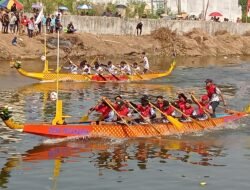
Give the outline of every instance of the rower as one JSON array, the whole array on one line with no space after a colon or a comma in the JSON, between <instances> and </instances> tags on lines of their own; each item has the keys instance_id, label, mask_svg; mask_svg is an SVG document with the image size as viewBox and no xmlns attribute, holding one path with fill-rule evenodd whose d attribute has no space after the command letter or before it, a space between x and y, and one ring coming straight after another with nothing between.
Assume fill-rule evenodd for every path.
<instances>
[{"instance_id":1,"label":"rower","mask_svg":"<svg viewBox=\"0 0 250 190\"><path fill-rule=\"evenodd\" d=\"M117 100L115 104L113 106L115 110L116 110L119 115L119 116L124 117L128 117L129 113L129 110L127 106L124 102L125 101L119 100ZM117 116L116 122L117 121L121 120L121 118Z\"/></svg>"},{"instance_id":2,"label":"rower","mask_svg":"<svg viewBox=\"0 0 250 190\"><path fill-rule=\"evenodd\" d=\"M88 114L89 114L93 111L95 111L101 113L100 119L101 117L100 121L112 122L114 118L115 114L114 112L105 101L102 100L98 105L92 108L90 108Z\"/></svg>"},{"instance_id":3,"label":"rower","mask_svg":"<svg viewBox=\"0 0 250 190\"><path fill-rule=\"evenodd\" d=\"M98 62L95 62L94 65L94 69L97 75L98 74L99 74L103 72L104 70L103 69Z\"/></svg>"},{"instance_id":4,"label":"rower","mask_svg":"<svg viewBox=\"0 0 250 190\"><path fill-rule=\"evenodd\" d=\"M187 100L187 98L184 93L179 93L178 96L178 100L173 103L174 106L182 110L183 111L184 110L185 104Z\"/></svg>"},{"instance_id":5,"label":"rower","mask_svg":"<svg viewBox=\"0 0 250 190\"><path fill-rule=\"evenodd\" d=\"M84 60L80 63L80 67L79 70L81 70L81 74L86 75L87 74L91 74L91 68L89 64L88 65L86 60Z\"/></svg>"},{"instance_id":6,"label":"rower","mask_svg":"<svg viewBox=\"0 0 250 190\"><path fill-rule=\"evenodd\" d=\"M207 95L203 95L202 97L201 95L201 99L198 103L196 99L193 99L193 98L191 95L192 99L198 106L198 113L196 117L199 120L206 120L208 119L208 115L207 114L213 115L213 110L211 104L210 106L209 97Z\"/></svg>"},{"instance_id":7,"label":"rower","mask_svg":"<svg viewBox=\"0 0 250 190\"><path fill-rule=\"evenodd\" d=\"M212 105L213 112L212 117L215 117L215 113L216 109L218 106L220 102L220 98L221 99L225 107L226 105L226 103L223 96L221 90L212 82L214 81L210 79L206 79L205 81L206 85L207 97L208 95L210 102L211 107Z\"/></svg>"},{"instance_id":8,"label":"rower","mask_svg":"<svg viewBox=\"0 0 250 190\"><path fill-rule=\"evenodd\" d=\"M138 62L134 62L132 66L132 71L134 72L131 72L135 75L139 73L140 73L140 68L137 63Z\"/></svg>"},{"instance_id":9,"label":"rower","mask_svg":"<svg viewBox=\"0 0 250 190\"><path fill-rule=\"evenodd\" d=\"M131 75L131 69L129 65L129 64L124 61L121 61L120 66L120 70L122 74Z\"/></svg>"},{"instance_id":10,"label":"rower","mask_svg":"<svg viewBox=\"0 0 250 190\"><path fill-rule=\"evenodd\" d=\"M156 102L155 106L161 110L162 110L164 100L163 96L158 96L157 95Z\"/></svg>"},{"instance_id":11,"label":"rower","mask_svg":"<svg viewBox=\"0 0 250 190\"><path fill-rule=\"evenodd\" d=\"M69 66L67 67L62 67L65 69L70 70L72 74L79 74L77 73L78 69L78 68L76 64L74 64L70 59L69 61Z\"/></svg>"},{"instance_id":12,"label":"rower","mask_svg":"<svg viewBox=\"0 0 250 190\"><path fill-rule=\"evenodd\" d=\"M116 75L118 70L118 68L117 67L113 65L111 61L108 61L107 67L107 71L113 75Z\"/></svg>"},{"instance_id":13,"label":"rower","mask_svg":"<svg viewBox=\"0 0 250 190\"><path fill-rule=\"evenodd\" d=\"M156 114L153 108L150 106L149 101L147 97L148 96L143 96L141 99L141 103L139 104L135 104L132 102L129 103L133 106L134 106L143 117L144 118L140 118L142 117L135 119L135 122L140 123L144 123L145 121L145 120L149 122L151 122L149 121L156 118Z\"/></svg>"},{"instance_id":14,"label":"rower","mask_svg":"<svg viewBox=\"0 0 250 190\"><path fill-rule=\"evenodd\" d=\"M143 57L143 61L142 61L144 64L144 68L143 73L147 73L149 70L149 62L147 56L146 58L146 53L144 52L142 52Z\"/></svg>"},{"instance_id":15,"label":"rower","mask_svg":"<svg viewBox=\"0 0 250 190\"><path fill-rule=\"evenodd\" d=\"M187 118L190 117L195 118L197 117L197 114L194 108L191 104L192 104L192 100L188 99L187 99L183 108L183 110L182 110L185 115L187 115L185 116L183 114L181 117L181 121L185 122L189 122L192 120L189 118ZM189 116L187 117L185 117L187 116Z\"/></svg>"},{"instance_id":16,"label":"rower","mask_svg":"<svg viewBox=\"0 0 250 190\"><path fill-rule=\"evenodd\" d=\"M167 100L163 100L162 105L161 111L167 115L174 117L176 117L176 113L175 110L170 104ZM163 116L162 114L162 121L163 123L167 123L169 122L164 114Z\"/></svg>"}]
</instances>

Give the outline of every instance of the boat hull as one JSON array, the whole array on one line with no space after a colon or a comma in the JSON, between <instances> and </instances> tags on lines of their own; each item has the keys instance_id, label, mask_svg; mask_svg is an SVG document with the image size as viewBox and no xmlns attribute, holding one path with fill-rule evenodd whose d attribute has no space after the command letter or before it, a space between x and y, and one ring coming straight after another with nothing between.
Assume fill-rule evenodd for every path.
<instances>
[{"instance_id":1,"label":"boat hull","mask_svg":"<svg viewBox=\"0 0 250 190\"><path fill-rule=\"evenodd\" d=\"M183 134L201 131L208 129L212 129L222 125L242 118L248 115L245 113L240 112L234 114L218 118L214 118L209 120L193 122L185 122L181 129L177 128L170 123L163 123L148 125L150 124L142 124L126 126L127 125L111 124L98 124L98 126L95 122L75 123L68 124L62 125L40 124L26 124L22 125L23 129L17 128L21 132L28 133L43 136L55 138L59 138L77 136L102 137L120 138L137 137L165 136L179 134ZM4 121L7 126L11 125L11 129L16 129L12 121L8 120Z\"/></svg>"}]
</instances>

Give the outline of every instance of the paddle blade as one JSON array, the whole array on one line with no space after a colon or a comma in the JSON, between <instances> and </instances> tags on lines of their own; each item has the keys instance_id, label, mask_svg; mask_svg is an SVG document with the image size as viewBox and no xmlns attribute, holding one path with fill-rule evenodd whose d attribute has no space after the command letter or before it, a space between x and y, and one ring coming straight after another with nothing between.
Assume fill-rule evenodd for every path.
<instances>
[{"instance_id":1,"label":"paddle blade","mask_svg":"<svg viewBox=\"0 0 250 190\"><path fill-rule=\"evenodd\" d=\"M178 128L180 130L182 130L183 126L183 123L182 123L176 119L171 116L167 116L168 121Z\"/></svg>"},{"instance_id":2,"label":"paddle blade","mask_svg":"<svg viewBox=\"0 0 250 190\"><path fill-rule=\"evenodd\" d=\"M89 120L89 116L88 115L84 115L80 120L80 122L84 122Z\"/></svg>"},{"instance_id":3,"label":"paddle blade","mask_svg":"<svg viewBox=\"0 0 250 190\"><path fill-rule=\"evenodd\" d=\"M249 105L245 107L244 111L249 114L250 114L250 103Z\"/></svg>"}]
</instances>

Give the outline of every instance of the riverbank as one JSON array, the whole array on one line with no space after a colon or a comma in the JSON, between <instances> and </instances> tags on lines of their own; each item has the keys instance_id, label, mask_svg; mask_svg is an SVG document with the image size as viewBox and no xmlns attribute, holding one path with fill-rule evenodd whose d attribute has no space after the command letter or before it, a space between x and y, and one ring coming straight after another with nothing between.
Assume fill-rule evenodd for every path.
<instances>
[{"instance_id":1,"label":"riverbank","mask_svg":"<svg viewBox=\"0 0 250 190\"><path fill-rule=\"evenodd\" d=\"M170 56L174 52L179 56L220 56L243 55L250 55L250 37L246 34L241 36L239 35L233 35L223 31L218 32L214 35L210 35L200 30L196 29L190 32L180 35L166 28L161 28L150 35L136 36L98 35L86 33L66 34L62 34L60 44L62 50L60 53L61 57L68 55L73 58L93 57L98 56L108 58L112 58L137 59L143 50L150 55L165 55ZM18 36L18 46L13 46L10 41L14 38L13 34L0 34L0 60L20 59L20 60L40 58L44 53L44 36L42 35L29 39L26 35ZM47 56L50 58L55 58L56 54L57 34L49 34L47 38L48 42L47 47Z\"/></svg>"}]
</instances>

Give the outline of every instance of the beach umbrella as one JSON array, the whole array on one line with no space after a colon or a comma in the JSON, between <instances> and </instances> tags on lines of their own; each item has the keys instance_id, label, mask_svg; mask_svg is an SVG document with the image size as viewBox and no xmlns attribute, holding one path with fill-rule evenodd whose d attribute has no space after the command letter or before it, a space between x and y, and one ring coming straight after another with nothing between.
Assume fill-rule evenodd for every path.
<instances>
[{"instance_id":1,"label":"beach umbrella","mask_svg":"<svg viewBox=\"0 0 250 190\"><path fill-rule=\"evenodd\" d=\"M213 12L208 15L210 16L219 16L217 17L222 16L224 16L219 12Z\"/></svg>"},{"instance_id":2,"label":"beach umbrella","mask_svg":"<svg viewBox=\"0 0 250 190\"><path fill-rule=\"evenodd\" d=\"M19 10L23 9L23 4L21 3L17 0L0 0L0 7L11 9L11 6L15 3L16 4L16 8Z\"/></svg>"},{"instance_id":3,"label":"beach umbrella","mask_svg":"<svg viewBox=\"0 0 250 190\"><path fill-rule=\"evenodd\" d=\"M69 9L67 7L63 6L59 6L58 10L59 9L60 10L67 11Z\"/></svg>"},{"instance_id":4,"label":"beach umbrella","mask_svg":"<svg viewBox=\"0 0 250 190\"><path fill-rule=\"evenodd\" d=\"M82 5L77 6L77 9L84 10L88 10L93 8L89 5L84 4Z\"/></svg>"},{"instance_id":5,"label":"beach umbrella","mask_svg":"<svg viewBox=\"0 0 250 190\"><path fill-rule=\"evenodd\" d=\"M117 3L116 8L125 9L127 8L127 6L123 4L118 4Z\"/></svg>"}]
</instances>

